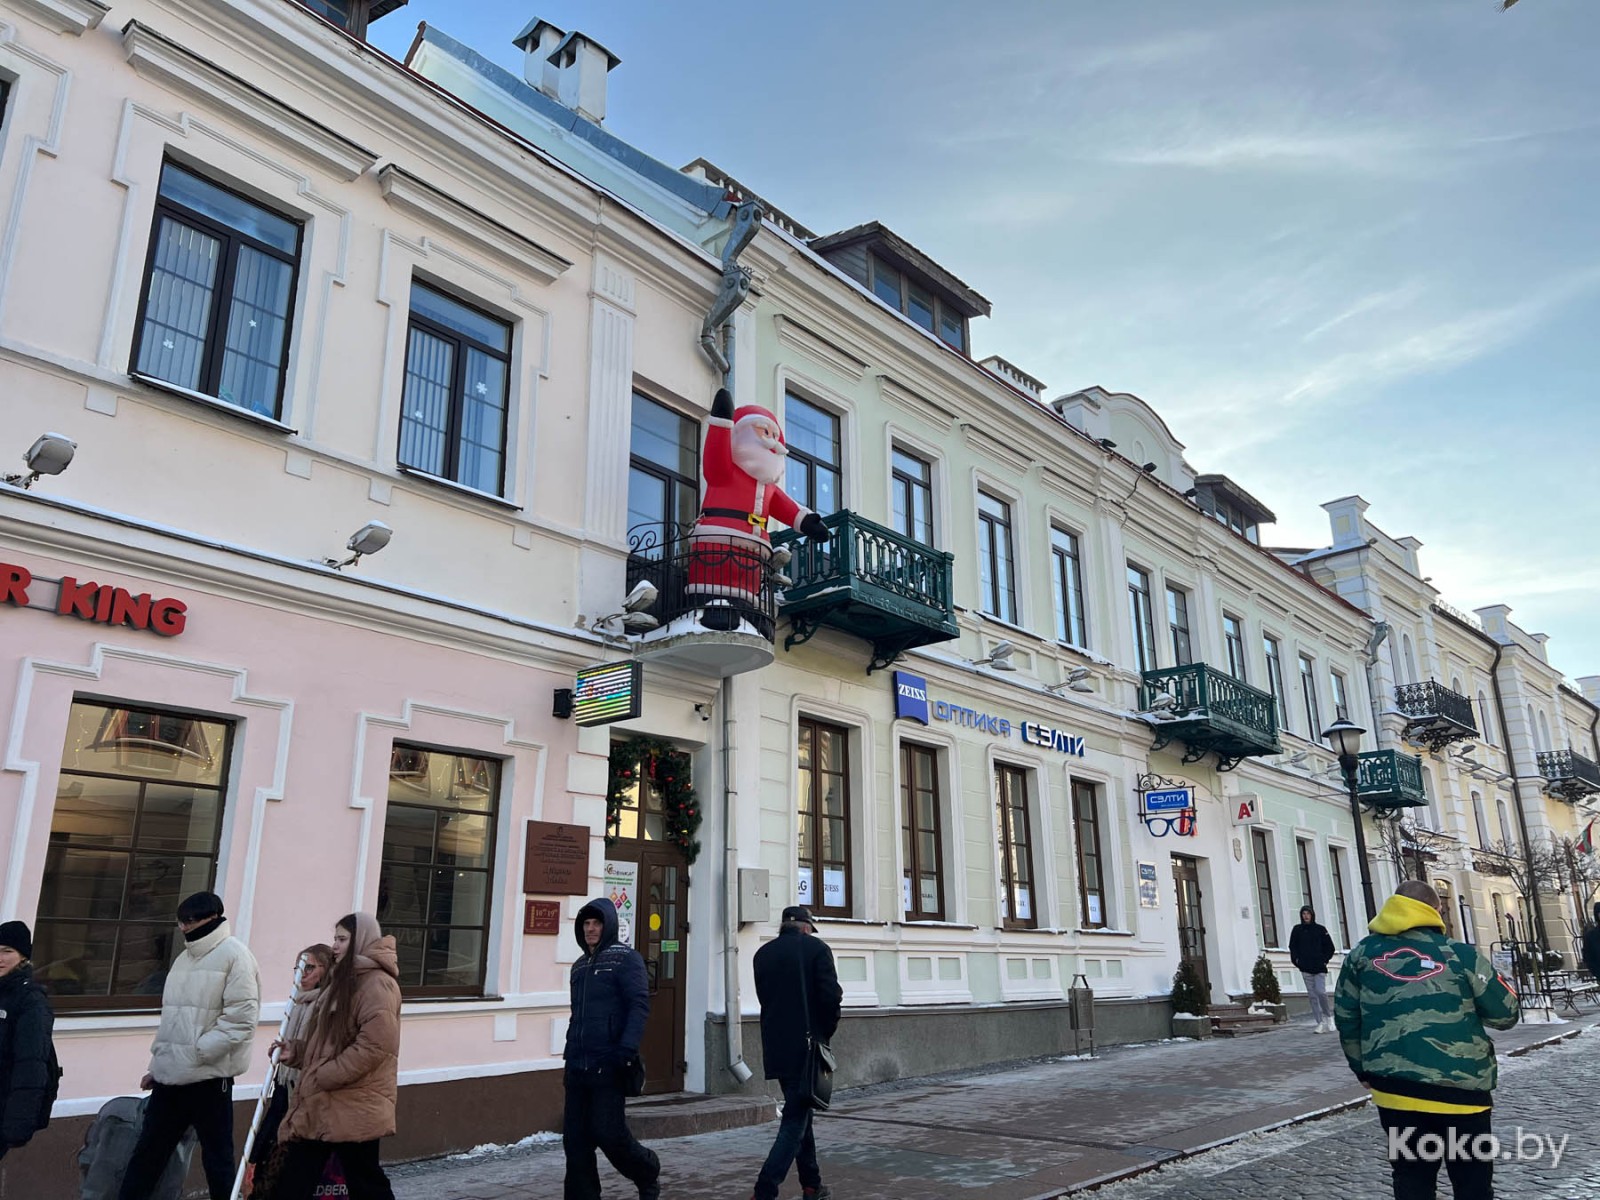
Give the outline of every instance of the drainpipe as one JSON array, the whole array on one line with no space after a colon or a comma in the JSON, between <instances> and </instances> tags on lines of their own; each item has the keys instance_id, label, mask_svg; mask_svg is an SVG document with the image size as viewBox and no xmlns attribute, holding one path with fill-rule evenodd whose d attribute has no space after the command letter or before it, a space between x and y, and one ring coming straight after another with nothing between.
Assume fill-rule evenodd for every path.
<instances>
[{"instance_id":1,"label":"drainpipe","mask_svg":"<svg viewBox=\"0 0 1600 1200\"><path fill-rule=\"evenodd\" d=\"M1375 679L1375 668L1380 648L1393 629L1388 622L1380 620L1375 622L1362 656L1364 675L1368 689L1369 707L1374 723L1373 733L1375 748L1382 749L1384 740L1381 714L1385 706L1380 704ZM1364 859L1359 865L1361 878L1370 877L1371 868ZM1353 819L1359 823L1365 819L1357 804L1354 808ZM1364 847L1365 840L1364 831L1359 831L1358 847ZM1353 721L1353 714L1347 714L1345 719ZM1396 863L1396 874L1403 876Z\"/></svg>"},{"instance_id":2,"label":"drainpipe","mask_svg":"<svg viewBox=\"0 0 1600 1200\"><path fill-rule=\"evenodd\" d=\"M731 770L732 680L730 676L723 678L721 685L722 725L723 831L725 863L724 918L724 966L725 1012L728 1070L741 1085L751 1080L752 1072L743 1059L738 948L738 855L735 840L735 811L736 791L733 786Z\"/></svg>"},{"instance_id":3,"label":"drainpipe","mask_svg":"<svg viewBox=\"0 0 1600 1200\"><path fill-rule=\"evenodd\" d=\"M763 212L755 202L745 202L735 210L732 226L723 252L721 286L704 321L699 341L702 350L713 365L723 375L723 385L732 396L734 392L733 375L734 339L733 317L749 293L751 281L748 271L738 265L737 258L759 230Z\"/></svg>"},{"instance_id":4,"label":"drainpipe","mask_svg":"<svg viewBox=\"0 0 1600 1200\"><path fill-rule=\"evenodd\" d=\"M1526 814L1524 810L1520 780L1516 766L1498 672L1505 645L1496 640L1496 652L1491 667L1491 681L1499 724L1504 741L1507 760L1511 768L1513 796L1522 837L1525 865L1531 881L1536 878ZM1549 948L1542 907L1536 894L1531 899L1532 915L1541 948Z\"/></svg>"}]
</instances>

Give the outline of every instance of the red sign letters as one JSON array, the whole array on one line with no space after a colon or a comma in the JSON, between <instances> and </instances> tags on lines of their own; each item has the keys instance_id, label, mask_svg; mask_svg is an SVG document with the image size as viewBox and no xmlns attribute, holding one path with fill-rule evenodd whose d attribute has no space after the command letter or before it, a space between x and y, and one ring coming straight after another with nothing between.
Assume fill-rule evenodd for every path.
<instances>
[{"instance_id":1,"label":"red sign letters","mask_svg":"<svg viewBox=\"0 0 1600 1200\"><path fill-rule=\"evenodd\" d=\"M154 599L147 593L135 595L123 588L99 584L93 581L82 582L71 576L60 579L54 612L96 623L151 631L167 638L183 633L186 623L186 604L173 597ZM29 589L35 582L31 572L20 566L0 562L0 602L23 607L43 607L30 604Z\"/></svg>"}]
</instances>

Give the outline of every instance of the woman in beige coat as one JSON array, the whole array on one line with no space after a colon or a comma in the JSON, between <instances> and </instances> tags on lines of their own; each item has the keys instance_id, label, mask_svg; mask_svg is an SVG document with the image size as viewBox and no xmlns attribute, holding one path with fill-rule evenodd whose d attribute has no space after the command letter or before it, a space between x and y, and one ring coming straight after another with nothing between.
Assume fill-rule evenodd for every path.
<instances>
[{"instance_id":1,"label":"woman in beige coat","mask_svg":"<svg viewBox=\"0 0 1600 1200\"><path fill-rule=\"evenodd\" d=\"M379 1162L379 1139L394 1134L401 1002L395 941L383 933L370 913L349 914L336 924L333 942L335 963L313 1008L307 1037L285 1044L282 1060L302 1072L278 1136L286 1142L286 1153L275 1193L276 1200L310 1200L330 1154L338 1153L352 1200L393 1200L392 1190Z\"/></svg>"}]
</instances>

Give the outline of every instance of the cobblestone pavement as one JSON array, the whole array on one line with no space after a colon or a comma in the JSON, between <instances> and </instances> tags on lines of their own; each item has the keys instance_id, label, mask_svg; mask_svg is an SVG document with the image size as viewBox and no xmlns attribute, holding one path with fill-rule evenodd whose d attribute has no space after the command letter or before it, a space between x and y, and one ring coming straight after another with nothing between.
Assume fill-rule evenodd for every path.
<instances>
[{"instance_id":1,"label":"cobblestone pavement","mask_svg":"<svg viewBox=\"0 0 1600 1200\"><path fill-rule=\"evenodd\" d=\"M1353 1200L1388 1197L1391 1193L1384 1138L1373 1109L1366 1106L1334 1116L1242 1140L1120 1183L1105 1185L1085 1194L1093 1200L1289 1200L1338 1193ZM1495 1194L1502 1200L1593 1200L1600 1195L1600 1107L1595 1103L1593 1082L1600 1057L1600 1037L1590 1034L1502 1061L1493 1127L1506 1144L1501 1153L1515 1155L1519 1128L1531 1153L1533 1137L1568 1139L1557 1163L1546 1146L1535 1162L1504 1161L1495 1168ZM1450 1186L1441 1172L1440 1193L1449 1196Z\"/></svg>"},{"instance_id":2,"label":"cobblestone pavement","mask_svg":"<svg viewBox=\"0 0 1600 1200\"><path fill-rule=\"evenodd\" d=\"M840 1094L833 1111L818 1118L817 1137L824 1176L839 1196L859 1200L1044 1200L1151 1163L1182 1159L1131 1181L1097 1190L1093 1200L1163 1200L1247 1197L1258 1200L1340 1193L1348 1200L1389 1195L1381 1132L1369 1108L1266 1135L1251 1132L1359 1101L1366 1095L1350 1075L1334 1037L1314 1035L1303 1021L1251 1037L1110 1048L1092 1060L1054 1060L1001 1071L895 1082ZM558 1200L564 1169L559 1141L548 1135L529 1146L391 1168L397 1200ZM1495 1128L1567 1132L1566 1113L1575 1095L1593 1110L1590 1061L1600 1057L1600 1031L1506 1061ZM654 1143L663 1160L663 1195L671 1200L746 1198L776 1128L771 1124ZM1496 1174L1507 1196L1600 1198L1600 1186L1581 1183L1600 1139L1600 1116L1575 1126L1560 1166L1508 1164ZM1566 1026L1525 1025L1496 1038L1503 1052L1597 1023L1591 1018ZM634 1191L601 1161L605 1196L628 1200ZM1199 1150L1247 1134L1246 1140L1211 1152ZM799 1193L792 1175L784 1195Z\"/></svg>"}]
</instances>

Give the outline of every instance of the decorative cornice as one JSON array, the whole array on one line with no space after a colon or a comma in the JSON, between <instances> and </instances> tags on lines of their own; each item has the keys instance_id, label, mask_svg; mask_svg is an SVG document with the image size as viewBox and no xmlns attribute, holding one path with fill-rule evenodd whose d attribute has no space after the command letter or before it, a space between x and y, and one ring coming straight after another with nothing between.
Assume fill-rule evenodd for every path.
<instances>
[{"instance_id":1,"label":"decorative cornice","mask_svg":"<svg viewBox=\"0 0 1600 1200\"><path fill-rule=\"evenodd\" d=\"M11 7L18 9L55 32L79 36L98 27L110 10L109 6L96 0L10 0Z\"/></svg>"},{"instance_id":2,"label":"decorative cornice","mask_svg":"<svg viewBox=\"0 0 1600 1200\"><path fill-rule=\"evenodd\" d=\"M877 377L881 398L916 417L940 425L947 430L955 424L958 416L955 412L929 399L887 375L881 374Z\"/></svg>"},{"instance_id":3,"label":"decorative cornice","mask_svg":"<svg viewBox=\"0 0 1600 1200\"><path fill-rule=\"evenodd\" d=\"M448 237L453 236L467 242L477 250L531 276L542 285L553 284L573 263L390 163L378 172L378 181L382 195L390 205L431 222Z\"/></svg>"},{"instance_id":4,"label":"decorative cornice","mask_svg":"<svg viewBox=\"0 0 1600 1200\"><path fill-rule=\"evenodd\" d=\"M376 165L378 156L241 79L192 53L167 37L133 20L121 31L127 60L141 76L162 84L238 119L278 144L304 156L346 183L359 177Z\"/></svg>"},{"instance_id":5,"label":"decorative cornice","mask_svg":"<svg viewBox=\"0 0 1600 1200\"><path fill-rule=\"evenodd\" d=\"M773 316L779 340L817 362L825 365L854 382L863 379L869 365L868 360L820 335L783 313Z\"/></svg>"},{"instance_id":6,"label":"decorative cornice","mask_svg":"<svg viewBox=\"0 0 1600 1200\"><path fill-rule=\"evenodd\" d=\"M1005 465L1014 472L1019 484L1034 464L1034 460L1010 446L970 424L966 424L961 427L962 438L970 448L991 459Z\"/></svg>"}]
</instances>

